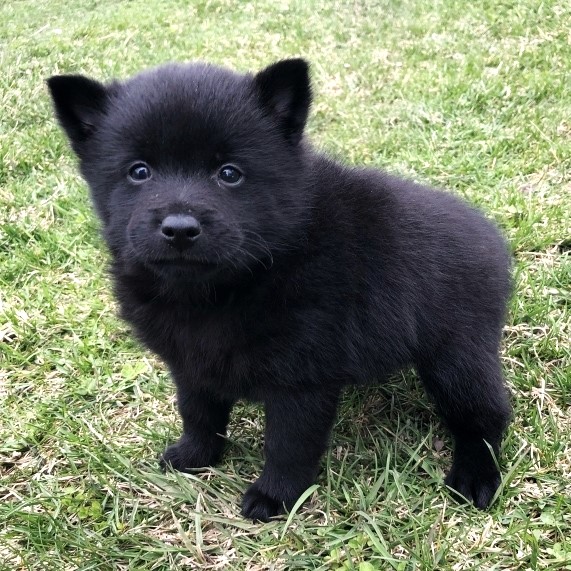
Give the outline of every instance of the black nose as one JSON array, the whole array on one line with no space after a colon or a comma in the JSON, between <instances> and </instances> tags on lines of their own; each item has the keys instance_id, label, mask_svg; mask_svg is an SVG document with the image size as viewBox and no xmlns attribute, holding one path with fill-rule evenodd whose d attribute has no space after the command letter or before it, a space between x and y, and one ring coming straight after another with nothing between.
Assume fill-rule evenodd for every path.
<instances>
[{"instance_id":1,"label":"black nose","mask_svg":"<svg viewBox=\"0 0 571 571\"><path fill-rule=\"evenodd\" d=\"M163 238L172 245L180 249L184 249L190 247L200 234L201 230L200 224L193 216L185 214L174 214L168 216L162 221L160 230Z\"/></svg>"}]
</instances>

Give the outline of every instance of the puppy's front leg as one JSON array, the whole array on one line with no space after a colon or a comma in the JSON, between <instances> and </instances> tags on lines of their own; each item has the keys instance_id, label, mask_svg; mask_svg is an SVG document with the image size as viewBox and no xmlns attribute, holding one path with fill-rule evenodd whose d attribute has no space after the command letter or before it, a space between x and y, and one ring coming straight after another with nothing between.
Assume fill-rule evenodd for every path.
<instances>
[{"instance_id":1,"label":"puppy's front leg","mask_svg":"<svg viewBox=\"0 0 571 571\"><path fill-rule=\"evenodd\" d=\"M248 489L242 502L242 514L246 517L264 522L287 509L291 509L303 491L313 483L317 475L320 459L327 445L329 434L334 421L340 392L338 388L330 388L326 391L306 391L295 393L275 393L265 401L266 423L264 448L266 461L262 474Z\"/></svg>"},{"instance_id":2,"label":"puppy's front leg","mask_svg":"<svg viewBox=\"0 0 571 571\"><path fill-rule=\"evenodd\" d=\"M162 457L161 462L164 468L168 465L177 470L185 472L190 470L214 465L220 460L225 444L224 438L233 402L221 399L204 391L190 389L181 382L180 378L175 377L178 387L177 395L178 399L178 406L183 422L183 433L179 440L167 448Z\"/></svg>"}]
</instances>

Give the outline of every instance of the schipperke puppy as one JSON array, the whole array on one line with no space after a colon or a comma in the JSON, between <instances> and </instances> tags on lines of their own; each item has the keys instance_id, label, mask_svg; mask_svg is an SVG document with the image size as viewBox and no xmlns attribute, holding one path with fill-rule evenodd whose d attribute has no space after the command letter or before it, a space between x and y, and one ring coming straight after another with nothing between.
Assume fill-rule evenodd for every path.
<instances>
[{"instance_id":1,"label":"schipperke puppy","mask_svg":"<svg viewBox=\"0 0 571 571\"><path fill-rule=\"evenodd\" d=\"M57 116L79 158L112 258L111 272L123 317L133 326L140 340L167 363L176 384L184 434L162 455L162 464L184 471L215 464L222 456L230 410L239 398L264 404L266 418L264 470L243 497L242 514L262 522L289 508L315 480L344 386L378 382L402 367L414 366L455 439L454 461L445 483L480 508L487 508L501 480L495 460L511 411L503 382L498 351L510 288L510 255L494 224L456 197L376 170L344 166L313 150L303 136L312 97L307 62L289 58L254 74L241 74L202 63L164 65L126 81L103 84L79 75L55 76L48 80Z\"/></svg>"}]
</instances>

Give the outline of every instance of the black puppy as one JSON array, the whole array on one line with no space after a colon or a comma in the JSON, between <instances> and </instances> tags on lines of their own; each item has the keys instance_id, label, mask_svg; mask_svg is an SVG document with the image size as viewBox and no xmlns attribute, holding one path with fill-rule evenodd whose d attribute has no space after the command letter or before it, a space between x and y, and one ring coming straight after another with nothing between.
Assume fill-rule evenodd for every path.
<instances>
[{"instance_id":1,"label":"black puppy","mask_svg":"<svg viewBox=\"0 0 571 571\"><path fill-rule=\"evenodd\" d=\"M230 410L238 398L262 402L266 413L265 468L244 496L241 513L262 522L291 507L316 476L344 385L377 382L403 366L414 365L454 437L456 454L446 483L481 509L489 504L501 480L490 447L496 455L511 412L501 373L498 349L510 286L508 251L495 226L457 198L377 171L345 167L312 150L302 136L311 100L307 63L297 58L276 63L255 75L243 75L205 64L169 65L142 73L130 80L105 85L81 76L56 76L48 80L57 115L80 161L112 255L112 274L123 317L132 324L140 339L167 362L176 383L184 435L163 454L163 463L183 471L214 464L221 458Z\"/></svg>"}]
</instances>

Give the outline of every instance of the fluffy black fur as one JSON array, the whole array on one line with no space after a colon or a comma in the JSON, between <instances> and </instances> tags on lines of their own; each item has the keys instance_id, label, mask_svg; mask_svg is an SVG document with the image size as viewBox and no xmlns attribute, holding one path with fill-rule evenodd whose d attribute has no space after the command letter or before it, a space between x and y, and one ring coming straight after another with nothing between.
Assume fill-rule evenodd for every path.
<instances>
[{"instance_id":1,"label":"fluffy black fur","mask_svg":"<svg viewBox=\"0 0 571 571\"><path fill-rule=\"evenodd\" d=\"M511 412L497 354L510 286L508 251L495 226L456 197L378 171L343 166L312 150L302 136L312 98L307 65L301 58L279 62L254 75L243 75L205 64L167 65L107 86L81 76L55 76L48 80L57 115L80 161L112 255L112 274L123 317L132 324L139 338L168 364L176 384L183 425L183 436L163 453L163 463L183 471L214 464L221 458L230 410L238 398L262 402L266 410L265 468L243 497L243 515L263 522L290 507L315 479L344 385L377 382L403 366L414 365L455 439L454 461L446 483L481 509L488 506L501 479L488 444L496 455Z\"/></svg>"}]
</instances>

